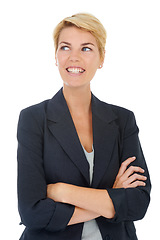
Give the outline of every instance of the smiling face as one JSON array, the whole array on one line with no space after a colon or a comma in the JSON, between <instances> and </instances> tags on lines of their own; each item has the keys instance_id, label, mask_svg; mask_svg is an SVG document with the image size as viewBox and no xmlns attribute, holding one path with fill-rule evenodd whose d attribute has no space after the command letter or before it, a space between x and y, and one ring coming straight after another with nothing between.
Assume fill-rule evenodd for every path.
<instances>
[{"instance_id":1,"label":"smiling face","mask_svg":"<svg viewBox=\"0 0 160 240\"><path fill-rule=\"evenodd\" d=\"M102 65L102 61L100 57L99 51L95 37L91 33L82 30L75 27L65 27L61 32L59 38L58 44L58 48L56 54L56 60L62 80L63 80L64 84L70 87L80 87L85 85L89 85L97 70Z\"/></svg>"}]
</instances>

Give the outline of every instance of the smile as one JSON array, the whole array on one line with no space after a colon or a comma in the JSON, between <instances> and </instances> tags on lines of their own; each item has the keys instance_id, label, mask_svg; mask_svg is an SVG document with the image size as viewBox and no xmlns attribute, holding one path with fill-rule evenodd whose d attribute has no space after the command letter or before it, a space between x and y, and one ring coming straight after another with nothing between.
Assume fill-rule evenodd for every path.
<instances>
[{"instance_id":1,"label":"smile","mask_svg":"<svg viewBox=\"0 0 160 240\"><path fill-rule=\"evenodd\" d=\"M83 73L85 70L83 68L77 67L69 67L65 69L70 73L76 74Z\"/></svg>"}]
</instances>

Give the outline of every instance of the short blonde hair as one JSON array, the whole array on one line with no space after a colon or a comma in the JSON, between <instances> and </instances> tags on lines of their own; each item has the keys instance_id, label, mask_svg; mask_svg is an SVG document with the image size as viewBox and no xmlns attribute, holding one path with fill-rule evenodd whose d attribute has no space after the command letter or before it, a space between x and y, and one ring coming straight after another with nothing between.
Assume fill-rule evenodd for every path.
<instances>
[{"instance_id":1,"label":"short blonde hair","mask_svg":"<svg viewBox=\"0 0 160 240\"><path fill-rule=\"evenodd\" d=\"M55 52L56 52L58 48L58 44L59 38L61 32L63 28L74 26L85 31L87 31L91 33L95 38L98 46L101 59L104 59L105 51L105 47L107 35L106 31L104 27L100 21L94 16L90 14L86 13L80 13L73 15L70 17L65 18L58 24L54 30L53 36L55 48Z\"/></svg>"}]
</instances>

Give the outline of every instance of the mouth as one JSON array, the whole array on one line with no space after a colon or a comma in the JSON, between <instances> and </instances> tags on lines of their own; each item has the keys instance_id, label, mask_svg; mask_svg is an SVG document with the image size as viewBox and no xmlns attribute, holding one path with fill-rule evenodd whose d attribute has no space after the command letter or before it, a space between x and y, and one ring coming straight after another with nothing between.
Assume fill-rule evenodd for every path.
<instances>
[{"instance_id":1,"label":"mouth","mask_svg":"<svg viewBox=\"0 0 160 240\"><path fill-rule=\"evenodd\" d=\"M67 72L74 74L79 74L85 72L85 69L84 69L80 67L69 67L65 69L67 70Z\"/></svg>"}]
</instances>

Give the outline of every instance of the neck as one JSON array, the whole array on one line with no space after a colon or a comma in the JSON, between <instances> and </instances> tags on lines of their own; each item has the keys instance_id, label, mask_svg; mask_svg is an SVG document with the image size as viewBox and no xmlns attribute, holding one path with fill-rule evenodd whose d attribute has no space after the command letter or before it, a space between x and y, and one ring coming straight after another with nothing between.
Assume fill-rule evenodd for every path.
<instances>
[{"instance_id":1,"label":"neck","mask_svg":"<svg viewBox=\"0 0 160 240\"><path fill-rule=\"evenodd\" d=\"M71 88L65 85L63 87L63 93L68 106L71 113L78 115L83 114L89 113L91 109L91 94L90 85L84 87L78 88Z\"/></svg>"}]
</instances>

